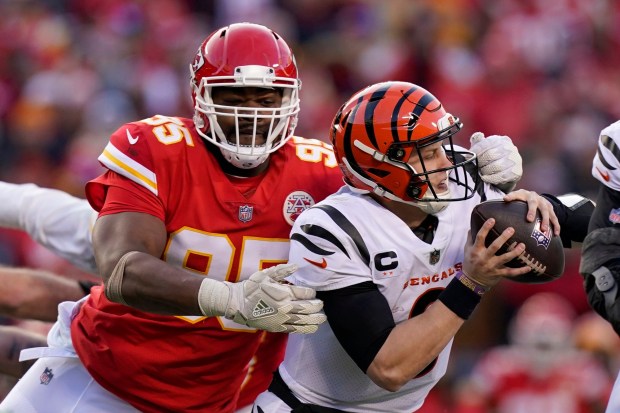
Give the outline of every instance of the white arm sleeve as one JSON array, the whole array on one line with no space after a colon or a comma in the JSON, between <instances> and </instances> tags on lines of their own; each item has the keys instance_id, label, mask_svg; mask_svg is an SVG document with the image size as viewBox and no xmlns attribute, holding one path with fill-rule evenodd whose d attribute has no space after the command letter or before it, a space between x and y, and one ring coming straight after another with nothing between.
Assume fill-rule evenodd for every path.
<instances>
[{"instance_id":1,"label":"white arm sleeve","mask_svg":"<svg viewBox=\"0 0 620 413\"><path fill-rule=\"evenodd\" d=\"M31 238L56 254L66 259L81 269L91 272L96 273L96 269L91 240L92 230L97 214L90 206L86 200L75 197L61 191L47 188L41 188L33 184L13 184L0 181L0 226L10 228L23 230L29 234Z\"/></svg>"}]
</instances>

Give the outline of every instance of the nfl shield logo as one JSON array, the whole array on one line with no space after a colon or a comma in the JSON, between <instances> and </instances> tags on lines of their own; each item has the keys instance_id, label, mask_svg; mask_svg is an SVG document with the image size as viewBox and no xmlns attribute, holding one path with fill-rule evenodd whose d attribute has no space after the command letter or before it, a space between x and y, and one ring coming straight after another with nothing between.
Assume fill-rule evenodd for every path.
<instances>
[{"instance_id":1,"label":"nfl shield logo","mask_svg":"<svg viewBox=\"0 0 620 413\"><path fill-rule=\"evenodd\" d=\"M545 233L540 230L541 219L537 219L535 224L534 229L531 234L531 237L535 239L537 243L537 246L543 246L546 250L550 244L551 236L551 229L549 228Z\"/></svg>"},{"instance_id":2,"label":"nfl shield logo","mask_svg":"<svg viewBox=\"0 0 620 413\"><path fill-rule=\"evenodd\" d=\"M620 224L620 208L616 209L612 209L610 212L609 219L613 224Z\"/></svg>"},{"instance_id":3,"label":"nfl shield logo","mask_svg":"<svg viewBox=\"0 0 620 413\"><path fill-rule=\"evenodd\" d=\"M434 265L438 263L440 258L440 250L436 250L436 249L430 253L429 259L429 263L432 265Z\"/></svg>"},{"instance_id":4,"label":"nfl shield logo","mask_svg":"<svg viewBox=\"0 0 620 413\"><path fill-rule=\"evenodd\" d=\"M239 210L238 217L241 222L247 222L251 220L253 216L253 206L245 205L239 207Z\"/></svg>"},{"instance_id":5,"label":"nfl shield logo","mask_svg":"<svg viewBox=\"0 0 620 413\"><path fill-rule=\"evenodd\" d=\"M40 376L40 384L47 385L49 384L53 377L54 376L51 369L46 367L44 371Z\"/></svg>"}]
</instances>

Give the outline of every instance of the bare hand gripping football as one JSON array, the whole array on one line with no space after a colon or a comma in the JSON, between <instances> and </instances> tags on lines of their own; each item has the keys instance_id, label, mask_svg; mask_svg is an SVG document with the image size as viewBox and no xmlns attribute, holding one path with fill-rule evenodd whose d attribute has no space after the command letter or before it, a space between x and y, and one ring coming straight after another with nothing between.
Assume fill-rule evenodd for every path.
<instances>
[{"instance_id":1,"label":"bare hand gripping football","mask_svg":"<svg viewBox=\"0 0 620 413\"><path fill-rule=\"evenodd\" d=\"M326 320L325 315L321 312L323 305L322 301L315 298L315 291L310 288L297 286L283 283L284 278L293 273L298 267L293 264L282 264L253 273L249 279L237 283L219 282L205 278L200 288L198 299L199 305L204 315L222 315L236 322L250 327L273 332L299 333L306 334L315 332L320 324Z\"/></svg>"},{"instance_id":2,"label":"bare hand gripping football","mask_svg":"<svg viewBox=\"0 0 620 413\"><path fill-rule=\"evenodd\" d=\"M490 200L479 204L473 210L471 216L471 232L473 237L488 218L494 218L496 222L486 239L487 246L501 234L506 228L511 227L515 230L514 234L497 253L502 254L510 250L519 243L525 244L526 249L520 256L505 265L515 268L529 266L531 271L523 275L506 278L510 280L525 283L542 283L552 281L560 277L564 271L565 258L561 238L553 234L551 230L544 232L540 231L540 216L533 222L529 222L525 219L528 210L527 203L522 201L505 202L501 200Z\"/></svg>"}]
</instances>

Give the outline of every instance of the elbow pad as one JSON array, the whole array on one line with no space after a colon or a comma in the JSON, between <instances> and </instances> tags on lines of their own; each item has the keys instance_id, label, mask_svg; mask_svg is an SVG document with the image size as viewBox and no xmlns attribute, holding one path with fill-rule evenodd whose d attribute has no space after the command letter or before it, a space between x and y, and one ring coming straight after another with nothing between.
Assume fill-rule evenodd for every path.
<instances>
[{"instance_id":1,"label":"elbow pad","mask_svg":"<svg viewBox=\"0 0 620 413\"><path fill-rule=\"evenodd\" d=\"M588 233L588 227L595 205L593 201L587 198L577 194L567 194L556 197L547 193L542 195L551 202L561 227L560 237L564 248L575 248L580 246Z\"/></svg>"},{"instance_id":2,"label":"elbow pad","mask_svg":"<svg viewBox=\"0 0 620 413\"><path fill-rule=\"evenodd\" d=\"M600 315L610 322L616 332L620 335L620 300L618 300L618 294L620 278L620 229L611 227L593 230L584 241L582 251L582 258L580 266L580 272L584 278L584 285L589 304Z\"/></svg>"}]
</instances>

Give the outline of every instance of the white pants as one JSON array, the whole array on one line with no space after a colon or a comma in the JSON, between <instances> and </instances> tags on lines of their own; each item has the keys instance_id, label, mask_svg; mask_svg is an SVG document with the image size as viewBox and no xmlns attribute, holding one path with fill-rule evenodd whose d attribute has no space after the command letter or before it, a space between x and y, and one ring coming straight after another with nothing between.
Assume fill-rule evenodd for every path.
<instances>
[{"instance_id":1,"label":"white pants","mask_svg":"<svg viewBox=\"0 0 620 413\"><path fill-rule=\"evenodd\" d=\"M619 373L613 387L605 413L620 413L620 373Z\"/></svg>"},{"instance_id":2,"label":"white pants","mask_svg":"<svg viewBox=\"0 0 620 413\"><path fill-rule=\"evenodd\" d=\"M48 347L23 350L19 360L39 358L18 382L0 405L0 413L114 413L140 413L137 409L106 390L95 381L85 368L74 351L70 336L70 327L71 321L79 310L85 298L77 302L64 302L59 305L59 318L48 334Z\"/></svg>"},{"instance_id":3,"label":"white pants","mask_svg":"<svg viewBox=\"0 0 620 413\"><path fill-rule=\"evenodd\" d=\"M120 413L140 413L138 410L101 387L88 373L78 358L70 357L44 357L36 361L0 405L0 413L107 413L111 412Z\"/></svg>"}]
</instances>

